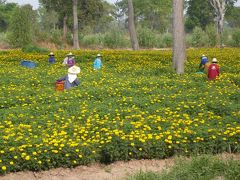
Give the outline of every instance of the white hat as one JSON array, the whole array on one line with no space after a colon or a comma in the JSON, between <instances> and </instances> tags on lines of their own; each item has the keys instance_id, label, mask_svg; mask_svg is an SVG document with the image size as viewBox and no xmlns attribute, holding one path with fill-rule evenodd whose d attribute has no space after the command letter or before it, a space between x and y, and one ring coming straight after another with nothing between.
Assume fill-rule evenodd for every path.
<instances>
[{"instance_id":1,"label":"white hat","mask_svg":"<svg viewBox=\"0 0 240 180\"><path fill-rule=\"evenodd\" d=\"M204 53L202 56L203 57L205 57Z\"/></svg>"},{"instance_id":2,"label":"white hat","mask_svg":"<svg viewBox=\"0 0 240 180\"><path fill-rule=\"evenodd\" d=\"M54 53L52 52L50 52L49 56L54 56Z\"/></svg>"},{"instance_id":3,"label":"white hat","mask_svg":"<svg viewBox=\"0 0 240 180\"><path fill-rule=\"evenodd\" d=\"M101 54L97 54L97 57L102 57Z\"/></svg>"},{"instance_id":4,"label":"white hat","mask_svg":"<svg viewBox=\"0 0 240 180\"><path fill-rule=\"evenodd\" d=\"M214 57L212 60L213 63L216 63L217 61L216 57L215 59Z\"/></svg>"},{"instance_id":5,"label":"white hat","mask_svg":"<svg viewBox=\"0 0 240 180\"><path fill-rule=\"evenodd\" d=\"M73 56L72 52L71 52L66 55L68 56Z\"/></svg>"},{"instance_id":6,"label":"white hat","mask_svg":"<svg viewBox=\"0 0 240 180\"><path fill-rule=\"evenodd\" d=\"M79 74L80 72L80 67L77 66L73 66L68 69L68 73L73 74Z\"/></svg>"}]
</instances>

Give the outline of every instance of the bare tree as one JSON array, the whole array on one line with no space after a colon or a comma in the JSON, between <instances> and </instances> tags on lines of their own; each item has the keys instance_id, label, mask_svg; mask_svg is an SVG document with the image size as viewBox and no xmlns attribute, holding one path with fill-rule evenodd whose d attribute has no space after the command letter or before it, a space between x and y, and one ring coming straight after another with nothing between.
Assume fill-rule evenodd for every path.
<instances>
[{"instance_id":1,"label":"bare tree","mask_svg":"<svg viewBox=\"0 0 240 180\"><path fill-rule=\"evenodd\" d=\"M215 19L217 31L217 43L221 48L222 46L222 35L223 31L224 19L226 11L226 0L209 0L211 4L215 11L215 15L216 15Z\"/></svg>"},{"instance_id":2,"label":"bare tree","mask_svg":"<svg viewBox=\"0 0 240 180\"><path fill-rule=\"evenodd\" d=\"M139 50L139 45L137 37L137 35L134 22L134 10L132 0L128 0L128 25L130 36L132 46L133 50Z\"/></svg>"},{"instance_id":3,"label":"bare tree","mask_svg":"<svg viewBox=\"0 0 240 180\"><path fill-rule=\"evenodd\" d=\"M184 0L173 0L173 68L176 69L177 74L183 74L184 72L184 65L186 50L185 45L185 41L184 22L184 14L183 16L184 8Z\"/></svg>"},{"instance_id":4,"label":"bare tree","mask_svg":"<svg viewBox=\"0 0 240 180\"><path fill-rule=\"evenodd\" d=\"M79 49L79 45L78 30L78 22L77 7L77 1L79 0L73 0L73 25L74 23L73 28L73 48L75 49Z\"/></svg>"}]
</instances>

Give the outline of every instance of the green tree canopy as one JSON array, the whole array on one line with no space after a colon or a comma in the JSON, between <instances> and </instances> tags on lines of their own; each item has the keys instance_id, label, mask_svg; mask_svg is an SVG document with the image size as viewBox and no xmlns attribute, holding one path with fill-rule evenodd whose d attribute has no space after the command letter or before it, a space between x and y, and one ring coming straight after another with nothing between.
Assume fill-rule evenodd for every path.
<instances>
[{"instance_id":1,"label":"green tree canopy","mask_svg":"<svg viewBox=\"0 0 240 180\"><path fill-rule=\"evenodd\" d=\"M168 29L171 22L172 12L172 5L171 0L133 0L134 11L136 22L139 24L143 25L153 30L158 30L165 31ZM120 15L124 16L127 12L127 0L123 0L116 3L116 4L119 9Z\"/></svg>"},{"instance_id":2,"label":"green tree canopy","mask_svg":"<svg viewBox=\"0 0 240 180\"><path fill-rule=\"evenodd\" d=\"M78 14L79 28L82 29L87 26L95 26L100 19L109 11L109 6L107 6L108 3L104 1L100 0L79 0L78 3ZM51 11L53 10L58 13L59 19L59 23L60 27L63 27L63 19L66 15L68 17L67 26L71 28L73 24L72 7L72 1L60 0L50 0L52 1L46 0L40 0L40 3L48 10L46 11Z\"/></svg>"},{"instance_id":3,"label":"green tree canopy","mask_svg":"<svg viewBox=\"0 0 240 180\"><path fill-rule=\"evenodd\" d=\"M239 19L240 15L240 7L235 7L231 9L227 12L226 16L226 20L230 27L236 28L240 28L240 17Z\"/></svg>"},{"instance_id":4,"label":"green tree canopy","mask_svg":"<svg viewBox=\"0 0 240 180\"><path fill-rule=\"evenodd\" d=\"M6 3L6 4L2 2L0 4L0 32L6 31L9 25L11 16L12 16L12 12L13 12L17 5L16 3Z\"/></svg>"},{"instance_id":5,"label":"green tree canopy","mask_svg":"<svg viewBox=\"0 0 240 180\"><path fill-rule=\"evenodd\" d=\"M9 39L11 44L16 47L22 47L31 43L32 43L33 39L34 31L34 25L36 21L36 12L32 10L32 6L28 5L24 5L26 6L17 7L15 8L12 16L10 22L10 26L9 33L10 31Z\"/></svg>"},{"instance_id":6,"label":"green tree canopy","mask_svg":"<svg viewBox=\"0 0 240 180\"><path fill-rule=\"evenodd\" d=\"M188 1L187 2L187 7L186 16L187 16L185 24L185 28L187 32L191 31L197 26L203 28L201 29L205 29L207 25L215 23L214 22L214 12L213 8L208 0L190 0Z\"/></svg>"}]
</instances>

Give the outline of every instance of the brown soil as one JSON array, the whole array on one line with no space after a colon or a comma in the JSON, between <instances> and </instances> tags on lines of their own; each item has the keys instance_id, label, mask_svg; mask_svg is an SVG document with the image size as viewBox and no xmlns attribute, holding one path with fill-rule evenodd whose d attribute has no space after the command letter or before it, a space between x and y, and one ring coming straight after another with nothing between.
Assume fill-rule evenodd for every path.
<instances>
[{"instance_id":1,"label":"brown soil","mask_svg":"<svg viewBox=\"0 0 240 180\"><path fill-rule=\"evenodd\" d=\"M176 158L170 158L163 160L134 160L127 162L118 162L108 165L96 164L88 166L81 166L71 169L58 168L47 171L37 172L23 172L11 173L4 176L0 176L0 180L38 180L36 179L45 180L120 180L124 179L128 176L136 173L140 171L146 172L147 171L156 172L160 172L165 169L169 168L173 166ZM240 154L222 154L218 156L222 159L229 159L240 160Z\"/></svg>"},{"instance_id":2,"label":"brown soil","mask_svg":"<svg viewBox=\"0 0 240 180\"><path fill-rule=\"evenodd\" d=\"M164 169L173 165L174 163L174 159L167 159L165 160L134 160L127 162L118 162L108 165L95 164L90 166L80 166L73 169L67 169L61 168L53 169L48 171L36 172L23 172L11 173L4 176L0 177L1 180L34 180L38 179L43 180L121 180L130 175L140 171L145 171L160 172Z\"/></svg>"}]
</instances>

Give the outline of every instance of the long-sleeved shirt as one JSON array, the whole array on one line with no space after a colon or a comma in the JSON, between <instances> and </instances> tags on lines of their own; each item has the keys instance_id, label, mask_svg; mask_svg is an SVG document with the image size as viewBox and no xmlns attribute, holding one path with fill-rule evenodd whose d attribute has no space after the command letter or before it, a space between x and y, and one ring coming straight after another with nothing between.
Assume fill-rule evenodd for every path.
<instances>
[{"instance_id":1,"label":"long-sleeved shirt","mask_svg":"<svg viewBox=\"0 0 240 180\"><path fill-rule=\"evenodd\" d=\"M55 63L55 58L53 57L49 57L48 62L51 63Z\"/></svg>"},{"instance_id":2,"label":"long-sleeved shirt","mask_svg":"<svg viewBox=\"0 0 240 180\"><path fill-rule=\"evenodd\" d=\"M67 57L63 60L63 63L62 64L67 66L70 67L74 66L76 63L74 58L72 56L71 58Z\"/></svg>"},{"instance_id":3,"label":"long-sleeved shirt","mask_svg":"<svg viewBox=\"0 0 240 180\"><path fill-rule=\"evenodd\" d=\"M208 79L210 80L214 80L218 75L219 77L220 71L220 67L216 64L212 63L214 64L211 64L208 68Z\"/></svg>"},{"instance_id":4,"label":"long-sleeved shirt","mask_svg":"<svg viewBox=\"0 0 240 180\"><path fill-rule=\"evenodd\" d=\"M96 58L93 64L93 68L96 69L94 70L101 69L102 65L101 59L100 58Z\"/></svg>"},{"instance_id":5,"label":"long-sleeved shirt","mask_svg":"<svg viewBox=\"0 0 240 180\"><path fill-rule=\"evenodd\" d=\"M69 81L68 75L65 76L57 80L60 81L65 81L64 84L64 89L69 89L75 86L81 85L80 84L80 82L77 77L72 83Z\"/></svg>"}]
</instances>

